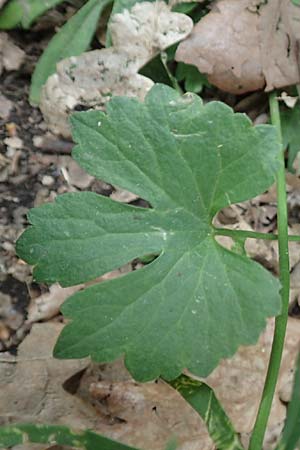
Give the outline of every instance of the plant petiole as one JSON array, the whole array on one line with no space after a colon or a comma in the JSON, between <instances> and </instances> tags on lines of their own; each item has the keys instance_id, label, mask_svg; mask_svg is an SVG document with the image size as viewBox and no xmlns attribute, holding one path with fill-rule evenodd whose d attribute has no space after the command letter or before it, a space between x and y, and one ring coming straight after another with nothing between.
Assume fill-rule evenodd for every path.
<instances>
[{"instance_id":1,"label":"plant petiole","mask_svg":"<svg viewBox=\"0 0 300 450\"><path fill-rule=\"evenodd\" d=\"M214 228L214 235L221 235L231 237L235 239L236 238L245 238L245 239L249 238L267 240L278 240L279 236L279 235L274 234L270 233L262 233L253 231L243 230L235 230L224 228ZM300 242L300 236L298 235L288 235L288 241L293 242Z\"/></svg>"},{"instance_id":2,"label":"plant petiole","mask_svg":"<svg viewBox=\"0 0 300 450\"><path fill-rule=\"evenodd\" d=\"M281 157L281 163L277 177L277 191L278 205L277 209L278 223L279 270L280 272L282 308L281 313L275 320L275 328L270 359L266 378L261 400L256 420L250 441L249 450L261 450L263 447L263 441L270 413L280 367L285 337L288 315L290 278L289 267L288 230L287 203L285 176L284 154L282 150ZM277 128L279 141L282 143L280 116L278 103L275 90L270 95L269 99L271 118L272 124Z\"/></svg>"}]
</instances>

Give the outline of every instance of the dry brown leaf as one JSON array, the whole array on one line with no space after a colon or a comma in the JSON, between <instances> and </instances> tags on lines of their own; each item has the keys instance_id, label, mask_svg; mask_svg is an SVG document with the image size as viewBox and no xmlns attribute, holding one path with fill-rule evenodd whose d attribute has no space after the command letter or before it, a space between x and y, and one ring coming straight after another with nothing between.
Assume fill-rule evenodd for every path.
<instances>
[{"instance_id":1,"label":"dry brown leaf","mask_svg":"<svg viewBox=\"0 0 300 450\"><path fill-rule=\"evenodd\" d=\"M53 346L64 325L57 323L35 324L30 333L20 345L17 359L11 355L1 356L0 373L1 405L0 424L23 422L68 424L76 428L89 427L94 416L92 408L85 404L78 398L72 396L63 390L62 385L66 378L70 377L75 373L85 368L88 364L88 360L73 360L63 361L52 359Z\"/></svg>"},{"instance_id":2,"label":"dry brown leaf","mask_svg":"<svg viewBox=\"0 0 300 450\"><path fill-rule=\"evenodd\" d=\"M76 429L90 428L98 432L131 445L142 448L156 450L163 448L172 435L178 437L178 450L213 450L214 446L209 437L204 424L197 415L184 401L181 397L162 381L140 384L131 379L121 360L103 365L92 365L82 374L87 366L87 360L54 360L51 355L54 343L62 328L62 324L54 323L35 324L30 334L21 344L17 359L10 355L2 356L0 368L0 387L2 394L1 403L0 424L29 421L40 423L52 423L68 425ZM266 371L273 333L273 321L271 320L256 346L241 348L232 359L223 361L205 381L211 385L233 421L236 428L246 438L252 426L259 401ZM289 318L287 335L282 366L267 435L265 449L269 449L277 438L283 425L286 409L279 399L289 399L292 379L291 374L300 344L300 320Z\"/></svg>"},{"instance_id":3,"label":"dry brown leaf","mask_svg":"<svg viewBox=\"0 0 300 450\"><path fill-rule=\"evenodd\" d=\"M84 108L91 108L102 109L112 96L121 95L132 96L143 99L153 83L150 79L137 73L140 68L158 53L173 44L183 39L191 32L193 25L191 19L186 15L172 12L164 2L160 1L152 3L148 2L137 3L130 11L126 10L119 14L115 14L110 22L110 32L112 39L113 47L85 53L78 57L71 57L60 62L57 66L57 73L49 78L42 92L40 108L51 130L66 137L70 136L68 121L69 113L78 105Z\"/></svg>"},{"instance_id":4,"label":"dry brown leaf","mask_svg":"<svg viewBox=\"0 0 300 450\"><path fill-rule=\"evenodd\" d=\"M114 190L110 196L111 199L124 203L128 203L138 199L139 198L137 195L125 190L119 188L115 186L114 189Z\"/></svg>"},{"instance_id":5,"label":"dry brown leaf","mask_svg":"<svg viewBox=\"0 0 300 450\"><path fill-rule=\"evenodd\" d=\"M62 287L57 283L49 287L49 292L35 298L32 298L28 308L28 316L27 323L33 323L38 321L50 319L57 315L63 302L69 297L85 286L90 286L96 283L99 283L106 280L117 278L124 274L129 273L132 269L132 265L129 263L120 268L107 273L100 277L85 284L81 284L65 288Z\"/></svg>"},{"instance_id":6,"label":"dry brown leaf","mask_svg":"<svg viewBox=\"0 0 300 450\"><path fill-rule=\"evenodd\" d=\"M45 293L38 297L31 299L28 309L28 317L27 322L30 323L36 322L42 320L46 320L51 318L57 315L62 304L66 299L79 290L84 286L80 285L64 288L63 288L57 283L49 287L49 292Z\"/></svg>"},{"instance_id":7,"label":"dry brown leaf","mask_svg":"<svg viewBox=\"0 0 300 450\"><path fill-rule=\"evenodd\" d=\"M110 437L143 449L161 450L173 435L178 438L178 450L213 450L214 446L209 437L205 425L198 416L175 391L162 381L140 384L133 382L120 361L111 365L99 366L99 370L93 378L91 371L81 379L79 393L74 396L74 386L88 363L87 360L54 360L51 355L54 344L63 326L57 323L34 324L31 332L19 347L19 354L17 358L8 355L1 357L0 372L1 405L0 424L23 422L43 423L67 425L79 430L88 428ZM62 384L73 393L66 392ZM37 446L38 450L44 450L44 446Z\"/></svg>"},{"instance_id":8,"label":"dry brown leaf","mask_svg":"<svg viewBox=\"0 0 300 450\"><path fill-rule=\"evenodd\" d=\"M214 389L217 396L223 406L231 419L237 431L246 435L251 432L254 422L262 391L268 364L274 329L273 320L269 320L266 330L262 335L259 341L255 346L243 347L235 354L233 358L223 361L212 373L205 381ZM271 444L279 437L284 421L286 412L286 408L280 401L280 392L290 390L290 386L286 384L291 382L289 374L293 371L295 363L300 347L300 323L299 319L289 318L282 364L279 379L277 386L265 441L265 448L269 449Z\"/></svg>"},{"instance_id":9,"label":"dry brown leaf","mask_svg":"<svg viewBox=\"0 0 300 450\"><path fill-rule=\"evenodd\" d=\"M164 448L171 437L175 437L178 445L178 450L213 450L214 446L209 437L205 425L199 417L172 388L162 381L140 384L132 380L121 359L111 364L94 365L85 373L81 381L77 394L81 398L94 404L99 414L104 418L102 428L104 434L110 433L113 438L140 448L159 450Z\"/></svg>"},{"instance_id":10,"label":"dry brown leaf","mask_svg":"<svg viewBox=\"0 0 300 450\"><path fill-rule=\"evenodd\" d=\"M87 189L91 184L94 178L81 168L75 160L69 156L59 156L57 167L62 173L67 183L71 188L74 187L81 189Z\"/></svg>"},{"instance_id":11,"label":"dry brown leaf","mask_svg":"<svg viewBox=\"0 0 300 450\"><path fill-rule=\"evenodd\" d=\"M25 57L25 52L14 44L7 34L8 33L1 32L0 35L0 75L3 70L11 71L12 70L18 70L24 61Z\"/></svg>"},{"instance_id":12,"label":"dry brown leaf","mask_svg":"<svg viewBox=\"0 0 300 450\"><path fill-rule=\"evenodd\" d=\"M235 94L239 94L264 88L268 91L300 82L299 62L300 54L299 46L300 32L299 22L300 18L300 8L296 6L289 0L274 0L265 2L261 0L220 0L215 2L212 11L203 18L195 27L191 35L179 45L176 55L176 60L197 66L199 71L208 75L208 80L221 89Z\"/></svg>"}]
</instances>

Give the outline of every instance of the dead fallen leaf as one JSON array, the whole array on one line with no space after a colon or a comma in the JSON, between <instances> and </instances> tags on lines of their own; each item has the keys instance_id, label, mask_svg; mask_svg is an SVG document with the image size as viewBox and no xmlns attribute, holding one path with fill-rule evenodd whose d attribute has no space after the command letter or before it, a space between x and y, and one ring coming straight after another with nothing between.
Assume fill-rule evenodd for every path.
<instances>
[{"instance_id":1,"label":"dead fallen leaf","mask_svg":"<svg viewBox=\"0 0 300 450\"><path fill-rule=\"evenodd\" d=\"M256 346L242 347L233 358L223 361L205 381L212 386L232 420L238 432L242 433L245 440L252 429L263 386L269 358L274 329L272 320L270 320L265 331ZM152 399L155 410L161 420L164 416L165 406L172 398L168 392L161 391L160 397L151 397L154 392L148 390L152 383L141 385L133 381L125 369L122 361L118 359L115 363L102 365L92 365L83 376L77 393L80 397L93 403L101 415L105 417L110 427L118 429L117 421L124 420L129 424L131 415L136 415L138 433L144 417L147 417L147 413L144 409L145 398ZM292 378L290 375L293 371L295 362L300 345L300 320L289 318L286 343L281 371L265 442L265 449L270 449L279 436L285 419L286 411L285 405L281 402L281 398L289 399L288 395L291 389ZM120 428L124 434L130 433L125 423ZM187 431L191 428L185 418ZM118 430L115 439L120 436ZM188 450L195 447L187 446ZM149 386L144 391L143 386ZM173 423L169 419L167 423Z\"/></svg>"},{"instance_id":2,"label":"dead fallen leaf","mask_svg":"<svg viewBox=\"0 0 300 450\"><path fill-rule=\"evenodd\" d=\"M110 196L111 199L124 203L128 203L138 199L139 198L137 195L125 190L119 188L115 186L114 189L114 190Z\"/></svg>"},{"instance_id":3,"label":"dead fallen leaf","mask_svg":"<svg viewBox=\"0 0 300 450\"><path fill-rule=\"evenodd\" d=\"M208 80L224 91L239 94L264 88L268 91L290 85L300 83L299 61L300 55L299 45L300 33L299 21L300 17L300 9L289 0L275 0L267 2L259 0L219 0L214 3L212 11L199 21L191 34L185 41L181 42L176 53L176 59L186 63L196 65L199 71L208 75Z\"/></svg>"},{"instance_id":4,"label":"dead fallen leaf","mask_svg":"<svg viewBox=\"0 0 300 450\"><path fill-rule=\"evenodd\" d=\"M49 78L42 92L40 107L51 130L66 137L70 136L68 121L68 115L76 107L103 109L111 96L122 95L132 96L143 99L153 83L150 79L138 74L138 70L148 61L161 51L184 38L191 32L193 25L192 21L187 15L171 12L168 6L162 1L155 2L144 2L135 4L131 11L125 9L122 13L114 15L110 22L110 31L113 47L85 53L77 57L71 57L60 62L57 66L57 73Z\"/></svg>"},{"instance_id":5,"label":"dead fallen leaf","mask_svg":"<svg viewBox=\"0 0 300 450\"><path fill-rule=\"evenodd\" d=\"M49 292L48 292L37 297L32 298L28 307L28 317L26 323L30 324L38 321L50 319L57 315L63 302L69 297L85 286L86 285L82 284L65 288L62 287L57 283L49 287ZM87 283L86 286L88 286L110 279L116 278L131 271L133 266L129 263L116 270L109 272L98 278ZM1 307L0 312L1 314Z\"/></svg>"},{"instance_id":6,"label":"dead fallen leaf","mask_svg":"<svg viewBox=\"0 0 300 450\"><path fill-rule=\"evenodd\" d=\"M197 415L184 401L181 397L162 381L140 384L131 379L121 360L108 364L92 364L87 368L88 360L54 360L51 355L54 343L63 326L57 323L35 324L30 333L20 346L18 358L8 355L2 355L0 367L0 386L2 394L1 403L0 424L27 421L65 424L77 429L89 428L113 438L140 448L162 449L171 436L178 438L178 450L213 450L214 446L209 438L204 424ZM223 361L206 380L213 388L232 420L238 432L242 433L245 441L252 427L264 381L273 334L273 321L270 320L257 345L241 348L233 358ZM289 399L292 378L290 374L293 369L300 342L300 320L289 318L283 361L264 448L269 450L277 438L283 425L286 409L279 399Z\"/></svg>"},{"instance_id":7,"label":"dead fallen leaf","mask_svg":"<svg viewBox=\"0 0 300 450\"><path fill-rule=\"evenodd\" d=\"M273 337L274 324L274 320L269 320L266 330L261 336L260 340L255 346L243 347L230 359L223 361L212 373L205 381L214 389L217 396L234 424L237 431L246 435L251 432L254 422L262 391L268 364L270 351ZM264 449L269 449L271 444L275 442L278 438L285 420L286 409L280 400L282 389L286 391L291 388L286 386L291 371L293 371L295 363L300 347L300 323L299 319L289 318L282 364L279 379L277 386L265 441Z\"/></svg>"},{"instance_id":8,"label":"dead fallen leaf","mask_svg":"<svg viewBox=\"0 0 300 450\"><path fill-rule=\"evenodd\" d=\"M98 371L94 371L93 366L82 378L82 373L88 365L88 360L56 360L52 358L52 348L63 326L60 323L35 324L30 333L19 347L19 354L17 358L10 355L2 355L0 369L1 408L0 424L24 422L64 424L78 430L88 428L113 438L143 449L161 450L173 435L178 438L178 450L213 450L214 446L209 438L205 425L198 416L175 391L162 381L140 384L132 380L120 361L110 365L98 365ZM76 396L74 390L81 379L79 392ZM38 446L37 450L44 450L44 446Z\"/></svg>"},{"instance_id":9,"label":"dead fallen leaf","mask_svg":"<svg viewBox=\"0 0 300 450\"><path fill-rule=\"evenodd\" d=\"M91 184L94 179L95 178L90 175L78 165L76 161L69 156L59 156L57 167L62 173L67 183L71 187L75 187L81 189L87 189Z\"/></svg>"},{"instance_id":10,"label":"dead fallen leaf","mask_svg":"<svg viewBox=\"0 0 300 450\"><path fill-rule=\"evenodd\" d=\"M18 70L24 61L25 55L24 51L15 45L9 37L7 33L1 32L0 35L0 75L3 70L11 71L14 70Z\"/></svg>"},{"instance_id":11,"label":"dead fallen leaf","mask_svg":"<svg viewBox=\"0 0 300 450\"><path fill-rule=\"evenodd\" d=\"M65 392L62 385L66 378L88 366L88 360L75 360L61 361L52 359L52 349L59 333L64 325L57 323L35 324L30 333L19 346L18 358L11 355L1 356L0 373L1 403L0 424L5 424L13 422L54 423L67 424L80 429L91 424L90 419L94 418L92 408L85 404L79 399Z\"/></svg>"},{"instance_id":12,"label":"dead fallen leaf","mask_svg":"<svg viewBox=\"0 0 300 450\"><path fill-rule=\"evenodd\" d=\"M45 293L38 297L32 299L28 307L28 314L27 323L32 323L37 321L50 319L59 313L59 310L62 304L66 299L79 290L84 286L80 285L64 288L63 288L57 283L49 287L49 292Z\"/></svg>"}]
</instances>

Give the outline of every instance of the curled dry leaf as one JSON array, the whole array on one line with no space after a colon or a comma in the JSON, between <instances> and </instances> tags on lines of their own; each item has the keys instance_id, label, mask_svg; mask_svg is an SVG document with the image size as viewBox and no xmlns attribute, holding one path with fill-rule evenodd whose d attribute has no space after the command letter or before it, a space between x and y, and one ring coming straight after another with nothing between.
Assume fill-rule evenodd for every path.
<instances>
[{"instance_id":1,"label":"curled dry leaf","mask_svg":"<svg viewBox=\"0 0 300 450\"><path fill-rule=\"evenodd\" d=\"M0 35L0 75L3 70L11 71L14 70L18 70L24 61L25 55L24 51L15 45L6 33L2 32Z\"/></svg>"},{"instance_id":2,"label":"curled dry leaf","mask_svg":"<svg viewBox=\"0 0 300 450\"><path fill-rule=\"evenodd\" d=\"M102 109L112 96L120 95L133 96L143 99L153 83L150 79L138 74L138 70L158 53L173 44L183 39L191 32L193 25L192 21L187 15L171 12L169 7L162 1L152 3L148 2L137 3L130 11L126 9L121 13L114 15L109 25L113 46L109 48L85 53L78 57L71 57L60 62L57 66L57 73L49 78L43 90L40 107L51 130L66 137L70 136L68 121L69 114L75 107L83 109L93 108Z\"/></svg>"},{"instance_id":3,"label":"curled dry leaf","mask_svg":"<svg viewBox=\"0 0 300 450\"><path fill-rule=\"evenodd\" d=\"M176 55L176 60L196 65L199 71L208 75L208 80L221 89L235 94L239 94L264 88L268 91L300 82L299 63L300 52L299 48L300 30L299 24L300 16L300 9L289 0L274 0L270 1L252 0L221 0L215 2L211 12L204 17L195 27L193 33L179 45Z\"/></svg>"}]
</instances>

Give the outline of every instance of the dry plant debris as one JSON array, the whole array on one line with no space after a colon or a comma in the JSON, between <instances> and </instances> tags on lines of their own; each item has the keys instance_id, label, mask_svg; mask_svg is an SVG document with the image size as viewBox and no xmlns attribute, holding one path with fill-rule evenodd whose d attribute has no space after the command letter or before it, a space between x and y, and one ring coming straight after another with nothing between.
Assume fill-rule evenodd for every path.
<instances>
[{"instance_id":1,"label":"dry plant debris","mask_svg":"<svg viewBox=\"0 0 300 450\"><path fill-rule=\"evenodd\" d=\"M213 450L214 447L208 435L205 424L201 422L198 416L173 389L161 381L143 384L138 384L131 379L120 362L106 368L101 366L99 371L94 378L89 371L82 379L77 394L75 390L83 370L89 365L88 360L57 361L51 356L54 343L64 325L50 322L34 325L31 332L19 347L19 354L17 358L9 355L3 355L0 367L0 387L3 394L1 400L0 424L23 422L64 424L79 430L89 428L111 437L140 448L158 450L164 447L172 436L177 435L179 443L178 450L197 450L201 442L201 450ZM45 446L38 446L37 450L44 450Z\"/></svg>"},{"instance_id":2,"label":"dry plant debris","mask_svg":"<svg viewBox=\"0 0 300 450\"><path fill-rule=\"evenodd\" d=\"M237 94L264 88L268 91L300 82L299 64L300 52L299 46L300 32L299 22L300 18L300 8L288 0L274 0L270 1L254 0L220 0L214 2L211 12L198 22L190 36L179 45L176 55L176 60L190 64L196 65L199 71L208 75L208 80L222 90Z\"/></svg>"},{"instance_id":3,"label":"dry plant debris","mask_svg":"<svg viewBox=\"0 0 300 450\"><path fill-rule=\"evenodd\" d=\"M152 3L148 2L137 3L130 11L126 9L121 13L114 15L110 22L109 29L113 43L112 47L85 53L78 57L71 57L60 62L57 66L57 73L49 77L42 93L40 108L51 130L66 137L71 136L68 121L69 114L75 107L102 109L112 96L120 95L135 96L142 100L153 84L150 79L138 74L138 70L148 61L161 51L173 44L185 38L191 31L193 26L192 21L189 17L183 14L171 12L169 7L162 1Z\"/></svg>"},{"instance_id":4,"label":"dry plant debris","mask_svg":"<svg viewBox=\"0 0 300 450\"><path fill-rule=\"evenodd\" d=\"M74 293L78 291L82 287L81 285L65 288L60 287L59 284L55 284L49 287L49 292L45 293L38 297L32 299L28 307L28 315L27 322L30 323L50 319L56 316L59 312L60 307L65 300Z\"/></svg>"},{"instance_id":5,"label":"dry plant debris","mask_svg":"<svg viewBox=\"0 0 300 450\"><path fill-rule=\"evenodd\" d=\"M25 54L23 50L16 46L9 37L7 33L1 32L0 35L0 76L4 70L10 71L19 69L23 63L25 58Z\"/></svg>"},{"instance_id":6,"label":"dry plant debris","mask_svg":"<svg viewBox=\"0 0 300 450\"><path fill-rule=\"evenodd\" d=\"M86 285L80 284L75 286L63 288L57 282L49 287L49 292L43 294L37 297L32 297L28 307L28 316L26 322L27 325L43 320L48 320L58 315L61 306L64 301L72 295L83 288ZM129 272L132 271L132 265L129 263L120 268L106 274L87 284L90 285L94 283L116 278Z\"/></svg>"},{"instance_id":7,"label":"dry plant debris","mask_svg":"<svg viewBox=\"0 0 300 450\"><path fill-rule=\"evenodd\" d=\"M11 422L29 422L66 424L76 429L90 428L112 438L141 448L162 449L171 437L177 436L179 450L213 450L214 446L209 437L204 424L199 417L184 401L178 394L162 381L139 384L130 377L121 360L106 365L90 364L88 360L54 360L51 355L54 343L63 326L62 324L49 322L34 325L30 333L19 347L18 357L2 354L0 369L0 387L2 387L2 410L0 416L0 424ZM238 432L242 433L245 441L251 429L262 390L271 345L274 321L270 320L257 345L240 349L232 359L223 361L220 365L205 381L212 386L232 420ZM285 418L286 407L282 402L288 402L291 389L293 367L300 343L299 320L290 318L289 323L284 358L265 445L265 449L270 449L280 432Z\"/></svg>"},{"instance_id":8,"label":"dry plant debris","mask_svg":"<svg viewBox=\"0 0 300 450\"><path fill-rule=\"evenodd\" d=\"M255 346L243 347L230 359L222 361L221 363L205 381L214 389L216 395L224 407L239 433L242 433L245 440L252 430L265 379L274 331L274 321L270 319L266 329ZM283 401L289 401L288 394L283 399L281 393L291 392L293 376L291 376L300 347L300 328L298 319L289 318L283 359L272 410L265 440L265 449L270 449L278 439L284 423L286 411Z\"/></svg>"}]
</instances>

